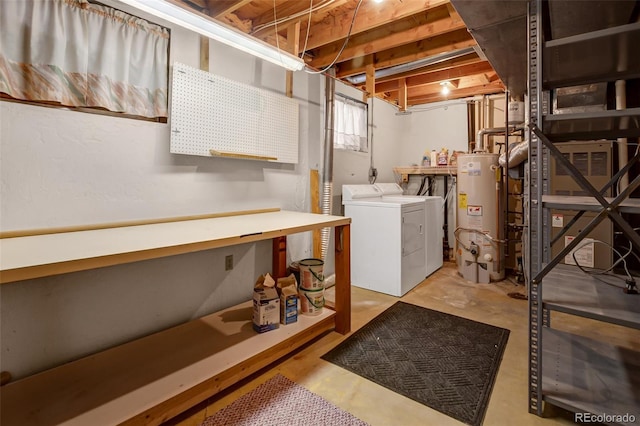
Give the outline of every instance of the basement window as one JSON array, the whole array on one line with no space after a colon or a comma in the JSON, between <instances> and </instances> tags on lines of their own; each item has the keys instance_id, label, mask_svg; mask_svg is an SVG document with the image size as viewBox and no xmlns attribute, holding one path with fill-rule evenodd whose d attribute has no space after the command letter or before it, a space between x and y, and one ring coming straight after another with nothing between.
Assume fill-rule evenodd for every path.
<instances>
[{"instance_id":1,"label":"basement window","mask_svg":"<svg viewBox=\"0 0 640 426\"><path fill-rule=\"evenodd\" d=\"M334 110L335 114L334 121L334 148L362 152L368 152L368 105L365 103L342 94L336 93L334 101Z\"/></svg>"},{"instance_id":2,"label":"basement window","mask_svg":"<svg viewBox=\"0 0 640 426\"><path fill-rule=\"evenodd\" d=\"M170 33L168 29L113 8L86 0L20 0L22 1L2 1L0 17L0 94L3 99L40 105L66 107L76 110L166 122L168 113L167 91L168 87Z\"/></svg>"}]
</instances>

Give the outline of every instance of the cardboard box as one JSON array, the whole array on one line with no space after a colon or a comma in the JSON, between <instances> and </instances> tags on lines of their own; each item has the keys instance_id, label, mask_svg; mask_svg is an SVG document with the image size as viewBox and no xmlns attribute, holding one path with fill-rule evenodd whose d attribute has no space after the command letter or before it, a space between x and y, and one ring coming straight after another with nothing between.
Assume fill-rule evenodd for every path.
<instances>
[{"instance_id":1,"label":"cardboard box","mask_svg":"<svg viewBox=\"0 0 640 426\"><path fill-rule=\"evenodd\" d=\"M285 325L297 322L298 312L298 295L295 286L290 287L286 287L282 288L280 298L280 322Z\"/></svg>"},{"instance_id":2,"label":"cardboard box","mask_svg":"<svg viewBox=\"0 0 640 426\"><path fill-rule=\"evenodd\" d=\"M253 328L260 333L261 333L279 328L280 310L280 299L275 288L269 287L265 287L263 288L255 288L253 294Z\"/></svg>"}]
</instances>

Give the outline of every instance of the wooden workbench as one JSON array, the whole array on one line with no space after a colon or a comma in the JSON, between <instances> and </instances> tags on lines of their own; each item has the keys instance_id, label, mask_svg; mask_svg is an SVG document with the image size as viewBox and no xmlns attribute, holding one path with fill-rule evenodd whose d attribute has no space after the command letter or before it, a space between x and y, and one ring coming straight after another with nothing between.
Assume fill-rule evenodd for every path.
<instances>
[{"instance_id":1,"label":"wooden workbench","mask_svg":"<svg viewBox=\"0 0 640 426\"><path fill-rule=\"evenodd\" d=\"M0 239L0 277L3 284L28 279L270 239L278 242L286 235L327 227L335 228L336 297L334 309L325 309L320 316L299 315L297 322L263 334L256 333L252 328L252 305L249 301L189 322L5 385L0 392L0 424L5 425L100 425L123 424L155 425L169 419L253 373L331 329L343 334L350 332L350 218L286 211L270 211L222 217L9 238Z\"/></svg>"}]
</instances>

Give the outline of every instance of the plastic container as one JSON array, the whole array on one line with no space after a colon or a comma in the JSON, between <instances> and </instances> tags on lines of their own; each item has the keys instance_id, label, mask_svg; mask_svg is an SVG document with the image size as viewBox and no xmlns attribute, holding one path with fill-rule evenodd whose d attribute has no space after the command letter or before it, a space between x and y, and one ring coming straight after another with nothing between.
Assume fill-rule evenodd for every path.
<instances>
[{"instance_id":1,"label":"plastic container","mask_svg":"<svg viewBox=\"0 0 640 426\"><path fill-rule=\"evenodd\" d=\"M437 152L434 150L432 150L430 156L430 162L432 167L435 167L437 164Z\"/></svg>"},{"instance_id":2,"label":"plastic container","mask_svg":"<svg viewBox=\"0 0 640 426\"><path fill-rule=\"evenodd\" d=\"M431 165L431 160L429 151L425 151L425 152L422 159L422 167L430 167Z\"/></svg>"},{"instance_id":3,"label":"plastic container","mask_svg":"<svg viewBox=\"0 0 640 426\"><path fill-rule=\"evenodd\" d=\"M440 166L447 166L448 164L448 150L444 148L443 147L442 152L438 153L437 160L437 165Z\"/></svg>"}]
</instances>

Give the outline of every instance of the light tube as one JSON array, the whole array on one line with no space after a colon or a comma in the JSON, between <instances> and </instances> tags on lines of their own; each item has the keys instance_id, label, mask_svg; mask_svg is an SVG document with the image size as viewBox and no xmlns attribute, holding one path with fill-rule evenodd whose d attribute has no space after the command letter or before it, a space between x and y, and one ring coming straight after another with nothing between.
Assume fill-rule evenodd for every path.
<instances>
[{"instance_id":1,"label":"light tube","mask_svg":"<svg viewBox=\"0 0 640 426\"><path fill-rule=\"evenodd\" d=\"M117 0L120 2L205 36L285 68L292 71L298 71L303 69L305 65L304 61L296 56L280 50L260 40L241 32L230 26L206 18L199 14L191 12L175 4L162 0Z\"/></svg>"}]
</instances>

